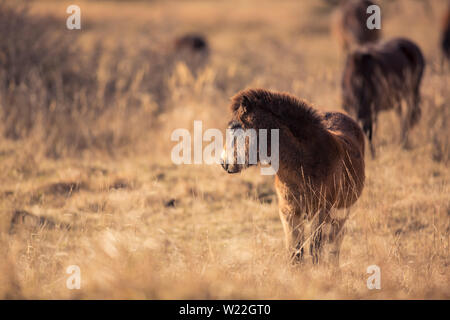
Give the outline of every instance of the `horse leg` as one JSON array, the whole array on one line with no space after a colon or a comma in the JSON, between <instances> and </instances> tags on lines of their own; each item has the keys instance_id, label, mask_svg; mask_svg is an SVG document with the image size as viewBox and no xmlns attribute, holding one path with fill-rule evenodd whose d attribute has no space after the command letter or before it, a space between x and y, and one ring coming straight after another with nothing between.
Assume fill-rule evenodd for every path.
<instances>
[{"instance_id":1,"label":"horse leg","mask_svg":"<svg viewBox=\"0 0 450 320\"><path fill-rule=\"evenodd\" d=\"M304 219L302 219L300 215L293 212L286 212L282 209L280 209L279 212L280 217L283 227L285 235L285 243L288 250L290 254L290 258L293 263L297 263L302 261L304 256L304 250L303 246L304 238Z\"/></svg>"},{"instance_id":2,"label":"horse leg","mask_svg":"<svg viewBox=\"0 0 450 320\"><path fill-rule=\"evenodd\" d=\"M373 142L373 124L372 119L364 119L363 122L363 130L366 135L368 139L371 153L372 157L372 159L374 159L376 155L375 148Z\"/></svg>"},{"instance_id":3,"label":"horse leg","mask_svg":"<svg viewBox=\"0 0 450 320\"><path fill-rule=\"evenodd\" d=\"M320 217L321 225L321 230L320 235L322 243L320 249L321 254L320 255L322 261L330 265L338 267L339 265L339 260L340 248L343 240L344 234L344 225L349 215L349 209L345 209L344 215L332 217L331 212L329 211L321 211L322 216Z\"/></svg>"},{"instance_id":4,"label":"horse leg","mask_svg":"<svg viewBox=\"0 0 450 320\"><path fill-rule=\"evenodd\" d=\"M412 104L411 105L411 100L410 98L406 105L407 109L406 114L402 119L401 138L401 144L402 148L407 149L408 143L408 135L411 122L411 112L412 112L411 108Z\"/></svg>"},{"instance_id":5,"label":"horse leg","mask_svg":"<svg viewBox=\"0 0 450 320\"><path fill-rule=\"evenodd\" d=\"M421 115L421 108L420 104L421 102L420 89L419 84L420 86L420 82L418 82L414 89L413 93L412 102L412 107L410 117L410 126L412 127L418 123L420 119Z\"/></svg>"},{"instance_id":6,"label":"horse leg","mask_svg":"<svg viewBox=\"0 0 450 320\"><path fill-rule=\"evenodd\" d=\"M419 119L421 114L420 105L420 96L417 87L406 102L407 111L402 120L401 140L401 144L404 149L407 149L409 146L409 142L408 137L410 129L417 123Z\"/></svg>"},{"instance_id":7,"label":"horse leg","mask_svg":"<svg viewBox=\"0 0 450 320\"><path fill-rule=\"evenodd\" d=\"M408 122L409 112L408 107L409 109L409 102L405 107L405 102L400 100L396 109L396 111L400 124L400 137L399 141L401 145L403 145L405 141L407 135L408 127Z\"/></svg>"}]
</instances>

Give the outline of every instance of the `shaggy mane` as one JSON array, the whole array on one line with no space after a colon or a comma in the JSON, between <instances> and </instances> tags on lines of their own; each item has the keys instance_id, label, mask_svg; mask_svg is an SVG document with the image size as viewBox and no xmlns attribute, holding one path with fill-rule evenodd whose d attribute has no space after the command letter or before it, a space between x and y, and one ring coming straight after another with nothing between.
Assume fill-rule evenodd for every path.
<instances>
[{"instance_id":1,"label":"shaggy mane","mask_svg":"<svg viewBox=\"0 0 450 320\"><path fill-rule=\"evenodd\" d=\"M246 89L238 93L233 97L232 97L231 110L234 115L242 111L242 107L258 107L271 113L277 117L285 120L289 123L295 120L299 126L322 125L322 118L307 102L287 93L283 93L275 92L263 89Z\"/></svg>"}]
</instances>

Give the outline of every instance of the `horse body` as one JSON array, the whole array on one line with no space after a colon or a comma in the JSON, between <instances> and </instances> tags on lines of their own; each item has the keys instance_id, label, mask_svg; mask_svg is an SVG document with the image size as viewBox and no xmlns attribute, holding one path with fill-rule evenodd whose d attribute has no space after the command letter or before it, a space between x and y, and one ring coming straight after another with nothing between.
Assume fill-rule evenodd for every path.
<instances>
[{"instance_id":1,"label":"horse body","mask_svg":"<svg viewBox=\"0 0 450 320\"><path fill-rule=\"evenodd\" d=\"M373 156L375 152L372 141L373 125L376 121L377 115L380 111L395 109L401 117L402 125L401 134L403 143L406 144L408 131L419 121L421 112L420 105L420 87L425 65L424 57L419 47L409 40L402 38L397 38L382 43L366 45L357 49L348 55L342 79L343 108L361 122L364 131L368 136ZM406 111L402 106L403 101L406 106Z\"/></svg>"},{"instance_id":2,"label":"horse body","mask_svg":"<svg viewBox=\"0 0 450 320\"><path fill-rule=\"evenodd\" d=\"M441 47L443 54L444 57L448 60L450 60L450 6L449 6L443 20L442 28Z\"/></svg>"},{"instance_id":3,"label":"horse body","mask_svg":"<svg viewBox=\"0 0 450 320\"><path fill-rule=\"evenodd\" d=\"M337 262L343 233L342 228L348 216L338 217L334 210L348 208L355 203L362 191L364 183L364 136L358 124L348 116L338 112L323 113L317 112L305 102L287 94L267 91L262 89L242 91L233 98L232 107L233 118L231 122L235 128L238 122L243 129L279 129L279 168L275 180L275 185L279 202L279 213L284 228L287 246L295 260L301 260L305 254L304 248L308 248L314 262L318 262L321 256L328 261ZM230 173L239 172L248 165L228 164L223 163L224 168Z\"/></svg>"},{"instance_id":4,"label":"horse body","mask_svg":"<svg viewBox=\"0 0 450 320\"><path fill-rule=\"evenodd\" d=\"M192 33L188 33L176 39L174 43L174 58L179 61L183 61L190 70L195 74L205 66L209 59L210 52L210 48L206 37L200 34Z\"/></svg>"},{"instance_id":5,"label":"horse body","mask_svg":"<svg viewBox=\"0 0 450 320\"><path fill-rule=\"evenodd\" d=\"M350 51L353 47L377 41L381 38L381 31L378 29L368 29L366 25L368 17L367 8L375 3L369 0L350 0L343 3L338 9L333 20L332 30L335 36L338 40L341 46L346 52Z\"/></svg>"}]
</instances>

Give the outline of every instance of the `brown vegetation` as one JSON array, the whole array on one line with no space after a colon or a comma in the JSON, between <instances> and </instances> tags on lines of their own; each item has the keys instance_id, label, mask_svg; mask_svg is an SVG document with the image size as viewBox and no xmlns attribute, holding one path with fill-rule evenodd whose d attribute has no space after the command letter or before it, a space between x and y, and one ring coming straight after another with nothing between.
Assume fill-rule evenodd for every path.
<instances>
[{"instance_id":1,"label":"brown vegetation","mask_svg":"<svg viewBox=\"0 0 450 320\"><path fill-rule=\"evenodd\" d=\"M410 135L412 149L404 150L393 142L398 134L395 112L380 112L376 140L379 155L375 161L365 155L366 175L364 190L346 222L346 235L341 245L339 270L320 265L291 266L283 245L283 230L277 214L278 203L272 177L263 176L253 167L236 176L227 175L218 165L174 165L169 157L174 144L169 137L176 128L193 129L193 120L202 120L204 129L226 127L228 98L245 87L260 87L287 92L333 110L341 106L340 78L344 64L327 27L335 7L324 1L219 0L215 1L76 1L82 11L82 30L66 30L66 1L36 1L18 25L9 31L7 22L23 13L9 11L0 18L0 113L0 181L0 297L36 299L123 298L127 299L206 298L374 299L389 298L449 298L450 139L449 74L440 71L440 19L446 3L431 0L428 14L418 0L381 1L383 37L405 36L420 45L428 64L422 82L422 118ZM202 31L212 49L209 61L195 76L184 62L165 60L175 38L191 30ZM379 265L382 273L381 290L368 290L366 268L373 264ZM82 279L81 290L67 290L68 265L79 265ZM14 224L14 232L9 232L15 214L26 219ZM54 229L40 221L54 221ZM8 61L21 58L13 68ZM9 57L4 48L16 53ZM59 44L70 40L70 45Z\"/></svg>"}]
</instances>

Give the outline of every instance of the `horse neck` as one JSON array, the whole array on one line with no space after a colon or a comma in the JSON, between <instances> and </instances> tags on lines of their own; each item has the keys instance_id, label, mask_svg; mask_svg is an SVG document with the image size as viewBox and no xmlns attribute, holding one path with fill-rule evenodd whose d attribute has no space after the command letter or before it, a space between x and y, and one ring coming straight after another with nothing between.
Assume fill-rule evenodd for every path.
<instances>
[{"instance_id":1,"label":"horse neck","mask_svg":"<svg viewBox=\"0 0 450 320\"><path fill-rule=\"evenodd\" d=\"M291 114L281 118L285 113L277 114L266 112L262 112L252 118L254 119L252 128L257 130L262 129L267 129L268 152L273 152L270 149L270 129L279 129L279 168L278 175L280 180L293 179L299 180L299 175L309 177L313 177L317 175L317 171L323 172L334 160L336 141L321 122L317 122L317 115L309 113L306 109L303 115L302 113Z\"/></svg>"}]
</instances>

